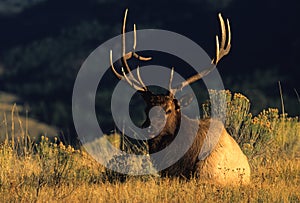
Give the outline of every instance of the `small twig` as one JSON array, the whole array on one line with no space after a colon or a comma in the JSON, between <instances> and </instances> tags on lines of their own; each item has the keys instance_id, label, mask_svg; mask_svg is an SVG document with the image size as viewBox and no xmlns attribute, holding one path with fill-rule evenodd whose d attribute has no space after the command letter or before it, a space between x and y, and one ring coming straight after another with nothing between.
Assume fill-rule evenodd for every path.
<instances>
[{"instance_id":1,"label":"small twig","mask_svg":"<svg viewBox=\"0 0 300 203\"><path fill-rule=\"evenodd\" d=\"M11 115L11 140L13 150L14 148L14 144L15 146L14 140L15 142L15 138L14 135L15 137L15 133L14 118L14 112L16 107L16 103L15 103L12 108Z\"/></svg>"},{"instance_id":2,"label":"small twig","mask_svg":"<svg viewBox=\"0 0 300 203\"><path fill-rule=\"evenodd\" d=\"M296 94L298 102L300 103L300 97L296 89L294 87L294 90Z\"/></svg>"},{"instance_id":3,"label":"small twig","mask_svg":"<svg viewBox=\"0 0 300 203\"><path fill-rule=\"evenodd\" d=\"M284 103L282 89L280 81L278 81L279 90L280 94L281 101L282 113L284 119L285 116L285 112Z\"/></svg>"},{"instance_id":4,"label":"small twig","mask_svg":"<svg viewBox=\"0 0 300 203\"><path fill-rule=\"evenodd\" d=\"M8 129L7 117L5 111L4 114L4 118L5 132L5 141L6 147L9 142Z\"/></svg>"}]
</instances>

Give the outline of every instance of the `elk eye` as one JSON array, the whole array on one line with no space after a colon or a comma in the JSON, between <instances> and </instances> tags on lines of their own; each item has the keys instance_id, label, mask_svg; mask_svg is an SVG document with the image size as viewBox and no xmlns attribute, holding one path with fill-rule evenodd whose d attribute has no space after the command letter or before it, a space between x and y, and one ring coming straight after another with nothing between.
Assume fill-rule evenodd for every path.
<instances>
[{"instance_id":1,"label":"elk eye","mask_svg":"<svg viewBox=\"0 0 300 203\"><path fill-rule=\"evenodd\" d=\"M169 114L173 111L170 109L166 111L166 114Z\"/></svg>"}]
</instances>

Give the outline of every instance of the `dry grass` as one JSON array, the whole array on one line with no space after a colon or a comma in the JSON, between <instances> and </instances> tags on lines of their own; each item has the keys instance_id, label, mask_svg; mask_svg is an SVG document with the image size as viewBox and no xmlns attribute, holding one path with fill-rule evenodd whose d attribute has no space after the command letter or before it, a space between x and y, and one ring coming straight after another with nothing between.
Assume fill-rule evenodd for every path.
<instances>
[{"instance_id":1,"label":"dry grass","mask_svg":"<svg viewBox=\"0 0 300 203\"><path fill-rule=\"evenodd\" d=\"M11 136L13 136L17 139L22 137L26 134L31 134L30 138L35 141L39 140L41 134L45 134L49 137L57 135L57 129L44 123L38 121L32 118L28 117L26 113L27 109L20 105L14 104L20 100L16 96L2 92L0 90L0 142L2 142L7 138L11 139Z\"/></svg>"},{"instance_id":2,"label":"dry grass","mask_svg":"<svg viewBox=\"0 0 300 203\"><path fill-rule=\"evenodd\" d=\"M12 140L13 135L8 136L1 134L7 138L0 145L0 202L124 202L300 202L300 169L299 148L300 125L297 118L290 118L278 114L278 111L270 109L253 118L248 112L243 112L242 109L248 109L246 99L239 94L227 100L231 106L231 125L227 126L233 133L248 156L252 169L251 184L246 186L229 186L223 187L193 179L188 181L180 179L159 178L155 176L139 177L129 176L125 182L117 181L109 181L109 177L117 174L110 173L82 150L76 150L70 146L66 146L58 140L51 141L46 137L41 137L41 142L36 144L31 141L26 133L21 135L20 139ZM116 141L117 134L111 142Z\"/></svg>"},{"instance_id":3,"label":"dry grass","mask_svg":"<svg viewBox=\"0 0 300 203\"><path fill-rule=\"evenodd\" d=\"M231 187L221 187L208 183L200 182L195 179L189 181L185 181L177 179L167 179L151 178L146 181L132 177L124 183L118 182L111 183L103 180L102 167L94 163L87 156L79 152L74 152L71 156L75 158L72 168L66 168L68 174L62 173L63 178L56 184L54 178L57 170L62 170L61 166L50 165L43 169L38 159L26 158L17 159L10 154L11 152L7 151L5 156L1 155L1 173L0 192L1 202L22 201L27 202L31 201L76 202L179 202L177 201L186 202L300 202L300 196L299 188L300 182L300 161L286 158L281 158L276 161L266 161L261 163L259 167L253 169L251 185L247 186ZM2 159L6 156L6 160Z\"/></svg>"}]
</instances>

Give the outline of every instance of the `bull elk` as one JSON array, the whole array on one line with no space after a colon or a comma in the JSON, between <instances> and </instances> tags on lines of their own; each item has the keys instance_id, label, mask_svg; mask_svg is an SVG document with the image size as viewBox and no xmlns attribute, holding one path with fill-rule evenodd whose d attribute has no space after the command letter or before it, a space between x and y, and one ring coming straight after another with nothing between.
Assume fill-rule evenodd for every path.
<instances>
[{"instance_id":1,"label":"bull elk","mask_svg":"<svg viewBox=\"0 0 300 203\"><path fill-rule=\"evenodd\" d=\"M156 94L150 91L143 81L140 75L139 68L137 68L137 78L133 75L127 61L133 57L142 61L149 61L151 58L139 56L135 51L136 41L136 28L134 25L134 42L133 51L126 53L125 48L125 33L127 10L126 10L123 23L122 36L122 65L123 63L122 73L117 72L112 60L112 50L110 53L110 61L112 70L118 79L123 79L140 94L146 103L145 113L147 117L143 125L144 129L150 126L149 112L153 107L158 106L164 110L163 117L159 116L159 112L157 112L157 117L155 111L153 118L151 116L151 129L148 130L156 136L148 141L149 150L149 154L157 152L168 146L175 138L181 123L185 124L182 130L187 141L192 137L190 127L193 123L199 127L190 147L188 150L176 163L161 171L161 176L180 177L187 177L185 178L196 177L205 181L209 181L220 184L247 184L250 180L250 167L247 159L236 142L228 133L221 122L215 119L193 119L181 114L181 109L183 105L181 100L175 98L176 92L180 91L188 85L202 78L208 74L214 69L221 59L229 53L231 46L231 34L229 20L226 25L221 15L218 16L220 21L222 38L220 43L217 35L216 38L216 54L214 59L212 60L211 67L189 78L180 84L172 88L173 74L174 70L172 67L169 82L169 88L167 94ZM208 131L210 125L213 126L211 130L213 134L220 133L218 141L210 151L209 155L202 159L199 155ZM159 133L154 129L162 129Z\"/></svg>"}]
</instances>

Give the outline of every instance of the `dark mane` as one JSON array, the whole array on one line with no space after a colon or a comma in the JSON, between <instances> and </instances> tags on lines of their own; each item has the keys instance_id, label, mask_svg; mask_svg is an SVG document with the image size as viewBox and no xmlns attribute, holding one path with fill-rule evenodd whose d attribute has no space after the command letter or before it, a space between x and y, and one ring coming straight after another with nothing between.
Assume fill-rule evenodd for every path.
<instances>
[{"instance_id":1,"label":"dark mane","mask_svg":"<svg viewBox=\"0 0 300 203\"><path fill-rule=\"evenodd\" d=\"M173 165L162 171L161 174L163 176L175 176L189 178L195 173L195 166L198 161L198 157L206 135L210 124L210 119L201 120L191 119L183 115L182 118L182 124L183 129L182 129L185 133L184 137L181 142L178 143L178 147L180 147L184 144L190 144L191 141L192 144L188 151ZM149 153L151 154L155 152L159 151L163 149L171 143L175 139L174 135L168 135L163 132L149 142ZM199 126L195 140L192 134L198 129L193 130L190 128L194 128L195 125ZM161 160L156 160L159 161Z\"/></svg>"}]
</instances>

